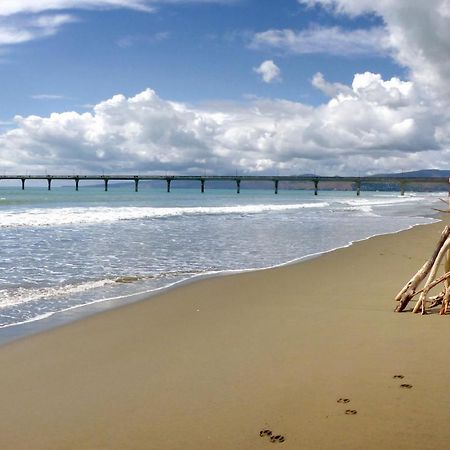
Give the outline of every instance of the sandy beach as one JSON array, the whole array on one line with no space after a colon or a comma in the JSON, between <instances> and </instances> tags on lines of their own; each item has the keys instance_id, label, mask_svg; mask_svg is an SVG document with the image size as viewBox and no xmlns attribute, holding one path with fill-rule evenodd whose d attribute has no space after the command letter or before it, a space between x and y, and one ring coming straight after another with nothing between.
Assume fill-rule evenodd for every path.
<instances>
[{"instance_id":1,"label":"sandy beach","mask_svg":"<svg viewBox=\"0 0 450 450\"><path fill-rule=\"evenodd\" d=\"M278 447L288 449L448 449L450 433L448 426L440 426L450 408L450 392L447 379L450 368L446 342L450 337L450 317L395 314L394 295L431 253L446 222L370 239L298 264L268 270L201 280L163 293L147 300L106 312L0 347L0 397L2 401L0 424L0 448L5 449L164 449L171 450L208 449L251 450ZM268 429L286 441L272 443L267 436L260 437L260 431ZM399 385L410 384L410 390Z\"/></svg>"}]
</instances>

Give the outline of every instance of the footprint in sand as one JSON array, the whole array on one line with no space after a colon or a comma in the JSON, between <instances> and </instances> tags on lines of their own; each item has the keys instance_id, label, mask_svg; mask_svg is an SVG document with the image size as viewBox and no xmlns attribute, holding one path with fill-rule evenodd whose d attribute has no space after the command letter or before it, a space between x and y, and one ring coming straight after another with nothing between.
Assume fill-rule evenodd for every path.
<instances>
[{"instance_id":1,"label":"footprint in sand","mask_svg":"<svg viewBox=\"0 0 450 450\"><path fill-rule=\"evenodd\" d=\"M400 387L406 389L411 389L413 386L409 384L401 384Z\"/></svg>"},{"instance_id":2,"label":"footprint in sand","mask_svg":"<svg viewBox=\"0 0 450 450\"><path fill-rule=\"evenodd\" d=\"M345 404L350 402L350 399L346 398L340 398L336 401L339 403L345 403Z\"/></svg>"},{"instance_id":3,"label":"footprint in sand","mask_svg":"<svg viewBox=\"0 0 450 450\"><path fill-rule=\"evenodd\" d=\"M405 378L404 375L394 375L393 378L396 379L403 379Z\"/></svg>"},{"instance_id":4,"label":"footprint in sand","mask_svg":"<svg viewBox=\"0 0 450 450\"><path fill-rule=\"evenodd\" d=\"M356 412L358 411L354 410L347 409L345 412L346 415L355 415L358 413Z\"/></svg>"},{"instance_id":5,"label":"footprint in sand","mask_svg":"<svg viewBox=\"0 0 450 450\"><path fill-rule=\"evenodd\" d=\"M272 435L272 431L267 429L265 430L261 430L260 433L260 437L270 436Z\"/></svg>"}]
</instances>

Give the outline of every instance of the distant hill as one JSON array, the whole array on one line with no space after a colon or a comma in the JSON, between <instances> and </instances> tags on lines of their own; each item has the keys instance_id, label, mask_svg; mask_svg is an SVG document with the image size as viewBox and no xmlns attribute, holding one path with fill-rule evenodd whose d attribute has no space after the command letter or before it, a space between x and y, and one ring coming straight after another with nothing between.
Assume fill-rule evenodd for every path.
<instances>
[{"instance_id":1,"label":"distant hill","mask_svg":"<svg viewBox=\"0 0 450 450\"><path fill-rule=\"evenodd\" d=\"M397 173L374 174L373 177L398 178L450 178L450 170L428 169ZM423 192L444 191L448 189L448 183L419 183L421 184L408 183L405 190ZM362 183L362 189L365 190L396 191L399 189L398 183Z\"/></svg>"},{"instance_id":2,"label":"distant hill","mask_svg":"<svg viewBox=\"0 0 450 450\"><path fill-rule=\"evenodd\" d=\"M394 177L402 177L406 178L411 177L418 177L416 178L429 177L436 178L443 177L450 178L450 170L428 169L421 170L413 171L397 173L379 174L373 176Z\"/></svg>"}]
</instances>

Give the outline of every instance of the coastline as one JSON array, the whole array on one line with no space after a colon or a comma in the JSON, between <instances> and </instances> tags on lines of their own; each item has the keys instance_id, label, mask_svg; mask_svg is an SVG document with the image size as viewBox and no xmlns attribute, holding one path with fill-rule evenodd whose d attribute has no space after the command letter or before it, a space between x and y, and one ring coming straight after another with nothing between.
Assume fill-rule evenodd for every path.
<instances>
[{"instance_id":1,"label":"coastline","mask_svg":"<svg viewBox=\"0 0 450 450\"><path fill-rule=\"evenodd\" d=\"M1 410L0 443L4 449L46 448L231 449L259 449L272 444L258 432L267 428L285 436L284 448L341 449L347 448L445 449L450 436L446 428L437 432L428 425L440 421L450 405L450 392L440 387L450 365L432 343L448 338L448 318L432 314L426 317L393 313L395 294L430 254L448 218L442 222L418 226L399 233L377 236L299 263L269 269L201 279L164 291L146 300L120 307L0 347L1 377L0 388L5 407ZM403 390L393 375L402 374L413 389ZM348 406L337 403L338 398L350 398ZM345 414L346 408L358 411L353 417Z\"/></svg>"},{"instance_id":2,"label":"coastline","mask_svg":"<svg viewBox=\"0 0 450 450\"><path fill-rule=\"evenodd\" d=\"M150 290L140 291L130 294L98 299L85 304L78 305L53 313L47 313L42 316L21 322L0 327L0 347L8 343L62 326L81 320L94 314L102 313L111 309L120 308L136 302L144 301L176 288L205 279L246 273L263 271L280 268L285 266L298 264L311 259L320 257L334 251L347 248L357 243L366 241L375 237L392 234L394 235L416 227L439 223L441 219L430 215L422 218L433 221L427 224L421 223L415 223L397 231L389 231L350 241L346 244L315 253L308 254L285 262L265 267L259 267L223 270L200 273Z\"/></svg>"}]
</instances>

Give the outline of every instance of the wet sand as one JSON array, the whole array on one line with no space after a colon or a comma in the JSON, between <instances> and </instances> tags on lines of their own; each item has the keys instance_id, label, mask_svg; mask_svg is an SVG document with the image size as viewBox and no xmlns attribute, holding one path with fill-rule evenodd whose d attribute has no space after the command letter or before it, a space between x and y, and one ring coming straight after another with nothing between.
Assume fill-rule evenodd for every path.
<instances>
[{"instance_id":1,"label":"wet sand","mask_svg":"<svg viewBox=\"0 0 450 450\"><path fill-rule=\"evenodd\" d=\"M0 449L64 449L251 450L277 447L288 449L447 449L450 444L450 428L443 423L450 408L450 360L446 349L450 336L450 316L394 314L394 295L431 253L445 224L441 222L386 236L376 237L298 264L268 270L201 280L166 292L145 301L122 307L0 347ZM263 429L284 437L271 442L268 435L259 436Z\"/></svg>"}]
</instances>

